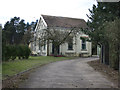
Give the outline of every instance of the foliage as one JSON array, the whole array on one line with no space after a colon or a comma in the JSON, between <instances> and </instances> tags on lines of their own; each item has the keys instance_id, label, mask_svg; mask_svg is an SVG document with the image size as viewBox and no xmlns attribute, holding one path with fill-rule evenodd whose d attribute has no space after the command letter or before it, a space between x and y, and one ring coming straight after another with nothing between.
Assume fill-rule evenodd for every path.
<instances>
[{"instance_id":1,"label":"foliage","mask_svg":"<svg viewBox=\"0 0 120 90\"><path fill-rule=\"evenodd\" d=\"M25 24L25 22L22 18L21 20L20 17L13 17L15 18L11 18L11 20L6 22L6 24L5 24L3 29L2 30L2 60L6 61L11 60L15 60L16 57L19 57L19 59L26 58L28 58L30 54L30 50L27 45L29 44L31 38L32 32L32 30L33 32L37 23L37 19L36 22L32 22L30 25L29 23ZM20 44L24 44L25 45L20 45Z\"/></svg>"},{"instance_id":2,"label":"foliage","mask_svg":"<svg viewBox=\"0 0 120 90\"><path fill-rule=\"evenodd\" d=\"M95 42L100 45L105 42L107 41L105 37L104 29L102 28L104 28L103 24L106 22L112 21L117 17L119 17L119 7L120 9L119 3L115 2L117 3L109 2L98 2L97 6L93 5L93 7L91 11L89 8L90 14L91 15L87 15L89 19L87 23L91 30L86 30L88 31L87 33L87 35L88 33L91 38L91 40Z\"/></svg>"},{"instance_id":3,"label":"foliage","mask_svg":"<svg viewBox=\"0 0 120 90\"><path fill-rule=\"evenodd\" d=\"M97 6L93 5L93 7L91 11L89 8L90 14L91 15L87 15L89 19L87 23L91 30L85 30L84 32L90 36L93 43L97 45L99 45L104 48L102 50L103 52L104 53L100 55L103 55L102 58L102 59L105 63L105 64L109 63L111 67L115 68L113 69L118 69L118 63L119 57L118 59L119 55L117 51L116 53L116 50L119 50L120 47L118 43L120 42L119 40L119 36L120 34L118 30L119 30L118 27L120 25L118 25L120 21L119 22L120 14L120 5L119 5L120 3L116 2L112 3L114 2L98 2ZM115 19L118 18L118 20Z\"/></svg>"},{"instance_id":4,"label":"foliage","mask_svg":"<svg viewBox=\"0 0 120 90\"><path fill-rule=\"evenodd\" d=\"M5 61L11 60L15 60L17 55L16 50L16 46L12 45L5 45L7 46L3 46L2 51L2 60Z\"/></svg>"},{"instance_id":5,"label":"foliage","mask_svg":"<svg viewBox=\"0 0 120 90\"><path fill-rule=\"evenodd\" d=\"M11 20L6 22L6 24L5 24L3 29L2 32L2 37L3 37L2 41L5 45L10 44L17 44L15 45L20 44L22 43L23 44L29 44L29 42L31 38L31 32L34 31L35 27L37 23L37 19L36 22L32 22L30 25L29 23L25 24L25 20L21 19L19 18L21 17L13 17L15 18L11 18Z\"/></svg>"},{"instance_id":6,"label":"foliage","mask_svg":"<svg viewBox=\"0 0 120 90\"><path fill-rule=\"evenodd\" d=\"M11 55L11 49L10 51L11 48L7 45L8 46L3 46L2 51L2 60L7 61L10 59Z\"/></svg>"},{"instance_id":7,"label":"foliage","mask_svg":"<svg viewBox=\"0 0 120 90\"><path fill-rule=\"evenodd\" d=\"M105 29L106 37L109 43L110 53L110 66L116 69L120 68L119 67L119 57L120 51L119 53L120 49L120 39L119 34L120 36L120 29L119 31L120 25L120 19L116 19L112 22L106 22L105 25Z\"/></svg>"},{"instance_id":8,"label":"foliage","mask_svg":"<svg viewBox=\"0 0 120 90\"><path fill-rule=\"evenodd\" d=\"M19 59L28 59L29 56L31 52L28 46L26 45L18 45L17 48L17 55Z\"/></svg>"},{"instance_id":9,"label":"foliage","mask_svg":"<svg viewBox=\"0 0 120 90\"><path fill-rule=\"evenodd\" d=\"M27 29L24 34L21 41L22 44L26 44L29 45L29 44L32 40L32 39L36 25L37 25L38 20L35 21L37 22L31 22L31 24L27 23L26 26Z\"/></svg>"},{"instance_id":10,"label":"foliage","mask_svg":"<svg viewBox=\"0 0 120 90\"><path fill-rule=\"evenodd\" d=\"M3 58L2 59L3 61L14 60L15 60L17 56L19 59L23 59L21 58L25 59L23 58L28 59L29 56L31 52L28 46L26 45L17 45L19 46L11 45L5 45L7 46L3 46L2 55Z\"/></svg>"},{"instance_id":11,"label":"foliage","mask_svg":"<svg viewBox=\"0 0 120 90\"><path fill-rule=\"evenodd\" d=\"M24 55L25 59L28 59L31 52L28 46L26 44L24 47Z\"/></svg>"},{"instance_id":12,"label":"foliage","mask_svg":"<svg viewBox=\"0 0 120 90\"><path fill-rule=\"evenodd\" d=\"M24 33L25 27L25 25L24 20L20 20L20 18L19 17L15 17L13 18L9 21L7 21L7 22L4 26L3 30L4 36L4 40L6 41L3 41L7 44L19 44L19 42L21 39Z\"/></svg>"},{"instance_id":13,"label":"foliage","mask_svg":"<svg viewBox=\"0 0 120 90\"><path fill-rule=\"evenodd\" d=\"M24 58L24 54L22 53L24 53L22 47L22 45L17 45L17 55L19 59L20 59Z\"/></svg>"},{"instance_id":14,"label":"foliage","mask_svg":"<svg viewBox=\"0 0 120 90\"><path fill-rule=\"evenodd\" d=\"M79 33L81 29L77 29L74 27L75 28L70 28L65 30L63 29L64 30L59 30L56 28L55 28L51 27L53 28L44 29L41 33L40 42L41 40L41 45L44 45L45 42L48 41L48 43L52 43L54 46L54 55L57 56L58 52L57 54L58 48L61 44L62 44L69 41L70 38L72 37L72 38L76 35L78 35L75 33Z\"/></svg>"},{"instance_id":15,"label":"foliage","mask_svg":"<svg viewBox=\"0 0 120 90\"><path fill-rule=\"evenodd\" d=\"M15 60L17 56L17 50L15 45L9 45L10 51L11 60Z\"/></svg>"}]
</instances>

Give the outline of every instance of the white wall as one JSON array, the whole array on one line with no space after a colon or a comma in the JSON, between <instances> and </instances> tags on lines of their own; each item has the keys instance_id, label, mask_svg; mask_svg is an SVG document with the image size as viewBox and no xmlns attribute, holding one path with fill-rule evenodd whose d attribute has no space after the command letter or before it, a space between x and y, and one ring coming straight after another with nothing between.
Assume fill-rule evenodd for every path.
<instances>
[{"instance_id":1,"label":"white wall","mask_svg":"<svg viewBox=\"0 0 120 90\"><path fill-rule=\"evenodd\" d=\"M73 50L68 50L68 43L63 43L65 44L60 45L60 53L62 53L64 55L70 54L69 55L71 54L72 56L74 53L74 56L79 56L80 53L87 53L84 55L89 56L91 56L91 47L92 45L91 44L93 43L86 41L86 50L84 51L80 50L82 49L82 40L79 38L82 36L88 36L84 34L79 35L81 34L79 34L76 38L77 39L73 38L73 40L74 44L76 39L76 44L73 45ZM51 54L52 50L52 44L49 45L49 51L50 49L49 54Z\"/></svg>"},{"instance_id":2,"label":"white wall","mask_svg":"<svg viewBox=\"0 0 120 90\"><path fill-rule=\"evenodd\" d=\"M85 37L83 36L89 37L83 33L79 33L81 34L77 34L76 39L74 36L73 41L73 43L77 42L75 43L77 44L73 44L73 50L68 50L68 43L63 43L65 44L60 45L60 55L62 53L63 55L72 54L70 55L74 54L75 56L79 56L80 53L87 53L87 56L90 56L91 54L91 42L86 42L86 51L82 51L81 48L82 43L81 42L80 37ZM47 25L45 21L41 16L39 21L40 22L38 22L36 27L34 36L38 39L37 40L32 42L31 44L33 44L32 50L34 50L34 52L39 53L42 55L46 56L47 54L47 45L46 43L46 48L44 51L43 46L42 46L39 51L39 38L41 37L40 33L44 31L43 30L47 28ZM53 53L52 52L52 43L50 43L49 46L49 54ZM58 28L56 29L62 30L66 30L66 28ZM36 42L36 47L35 45Z\"/></svg>"},{"instance_id":3,"label":"white wall","mask_svg":"<svg viewBox=\"0 0 120 90\"><path fill-rule=\"evenodd\" d=\"M46 51L47 53L47 44L46 46L46 50L42 49L44 48L42 46L39 50L39 39L41 36L41 32L43 32L43 30L47 28L47 24L46 23L42 17L40 17L40 18L35 29L34 35L34 39L36 36L36 42L35 40L31 43L32 45L31 46L33 45L33 47L31 47L32 49L34 53L38 53L45 56L47 55ZM36 47L35 45L36 43Z\"/></svg>"}]
</instances>

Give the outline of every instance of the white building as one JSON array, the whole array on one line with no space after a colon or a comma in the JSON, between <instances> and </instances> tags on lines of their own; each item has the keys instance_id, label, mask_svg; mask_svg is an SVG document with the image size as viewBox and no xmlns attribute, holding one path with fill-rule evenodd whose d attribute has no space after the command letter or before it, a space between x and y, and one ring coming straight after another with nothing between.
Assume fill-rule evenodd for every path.
<instances>
[{"instance_id":1,"label":"white building","mask_svg":"<svg viewBox=\"0 0 120 90\"><path fill-rule=\"evenodd\" d=\"M42 31L42 30L53 27L59 29L66 30L64 29L69 29L71 27L84 28L88 28L86 24L85 20L81 19L71 18L65 17L51 16L45 15L41 15L36 27L34 35L34 39L33 40L30 44L30 48L31 48L33 54L44 55L42 56L52 55L54 52L53 48L54 48L53 44L52 43L48 44L50 45L46 44L43 46L40 45L40 35ZM81 33L77 35L78 36L73 38L73 43L77 43L75 44L69 45L69 43L65 43L59 46L59 48L58 52L60 55L73 56L81 56L79 55L87 56L91 56L91 49L92 51L91 47L91 45L92 47L91 42L90 42L80 39L80 37L88 37L89 39L88 35L85 35L85 34L81 32Z\"/></svg>"}]
</instances>

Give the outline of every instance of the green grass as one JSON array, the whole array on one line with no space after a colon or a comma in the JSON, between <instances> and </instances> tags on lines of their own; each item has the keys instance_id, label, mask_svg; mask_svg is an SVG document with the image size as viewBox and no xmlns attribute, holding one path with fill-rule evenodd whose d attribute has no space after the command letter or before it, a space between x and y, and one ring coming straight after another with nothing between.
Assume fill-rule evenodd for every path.
<instances>
[{"instance_id":1,"label":"green grass","mask_svg":"<svg viewBox=\"0 0 120 90\"><path fill-rule=\"evenodd\" d=\"M0 62L0 80L2 80L2 64Z\"/></svg>"},{"instance_id":2,"label":"green grass","mask_svg":"<svg viewBox=\"0 0 120 90\"><path fill-rule=\"evenodd\" d=\"M48 63L62 60L71 59L74 57L59 57L45 56L40 56L38 57L30 57L27 61L27 59L22 60L18 60L7 62L3 62L2 65L2 78L3 80L7 78L9 76L11 76L18 73L31 68L36 66L43 65Z\"/></svg>"}]
</instances>

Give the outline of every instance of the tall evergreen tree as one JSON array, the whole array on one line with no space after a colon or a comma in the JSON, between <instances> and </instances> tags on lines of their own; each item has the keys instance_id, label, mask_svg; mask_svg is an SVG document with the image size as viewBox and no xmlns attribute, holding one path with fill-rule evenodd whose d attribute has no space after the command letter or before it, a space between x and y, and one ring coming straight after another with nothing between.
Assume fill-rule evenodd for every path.
<instances>
[{"instance_id":1,"label":"tall evergreen tree","mask_svg":"<svg viewBox=\"0 0 120 90\"><path fill-rule=\"evenodd\" d=\"M5 44L19 44L24 34L25 28L26 28L25 25L24 20L20 20L20 18L19 17L15 17L13 18L4 25L3 32L3 42L5 42Z\"/></svg>"},{"instance_id":2,"label":"tall evergreen tree","mask_svg":"<svg viewBox=\"0 0 120 90\"><path fill-rule=\"evenodd\" d=\"M102 49L103 53L101 53L102 55L102 62L106 64L109 64L109 45L108 41L106 37L105 29L103 28L105 28L104 23L107 22L114 21L115 19L120 17L120 12L119 14L120 7L119 3L120 5L120 3L116 2L112 3L114 2L98 2L97 6L93 5L93 7L91 11L89 8L90 14L91 15L87 15L89 19L87 23L88 23L88 26L92 29L88 31L85 33L89 34L89 37L90 35L92 41L97 45L100 45Z\"/></svg>"},{"instance_id":3,"label":"tall evergreen tree","mask_svg":"<svg viewBox=\"0 0 120 90\"><path fill-rule=\"evenodd\" d=\"M99 44L104 43L104 38L105 40L104 35L104 31L102 31L103 29L101 28L105 28L103 26L104 23L108 21L112 21L117 17L119 17L119 12L120 8L119 3L115 2L116 3L110 2L98 2L98 4L96 7L94 4L92 10L89 9L90 13L90 15L87 15L89 19L88 22L87 22L92 31L88 32L92 39L94 41Z\"/></svg>"}]
</instances>

